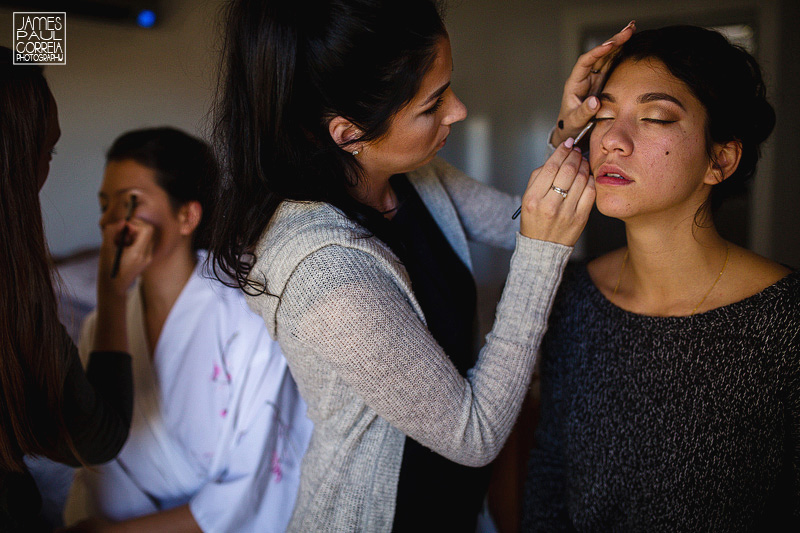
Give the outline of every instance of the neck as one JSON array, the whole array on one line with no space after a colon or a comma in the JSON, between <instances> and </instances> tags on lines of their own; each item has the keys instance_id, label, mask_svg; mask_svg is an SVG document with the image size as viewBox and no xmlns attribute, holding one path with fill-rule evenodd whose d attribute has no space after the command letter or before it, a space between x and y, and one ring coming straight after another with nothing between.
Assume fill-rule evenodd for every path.
<instances>
[{"instance_id":1,"label":"neck","mask_svg":"<svg viewBox=\"0 0 800 533\"><path fill-rule=\"evenodd\" d=\"M162 324L181 292L191 276L196 264L197 260L192 248L188 247L158 260L153 262L141 276L141 284L145 305L145 313L149 319L153 319Z\"/></svg>"},{"instance_id":2,"label":"neck","mask_svg":"<svg viewBox=\"0 0 800 533\"><path fill-rule=\"evenodd\" d=\"M398 201L389 181L392 175L386 174L377 175L371 174L358 181L357 185L351 189L351 195L361 203L375 209L384 214L387 218L391 218L398 206Z\"/></svg>"},{"instance_id":3,"label":"neck","mask_svg":"<svg viewBox=\"0 0 800 533\"><path fill-rule=\"evenodd\" d=\"M620 275L616 297L623 307L638 312L659 315L688 315L699 309L710 289L716 285L728 257L728 243L722 239L713 226L697 227L692 217L678 226L626 224L628 247L624 264L619 267Z\"/></svg>"}]
</instances>

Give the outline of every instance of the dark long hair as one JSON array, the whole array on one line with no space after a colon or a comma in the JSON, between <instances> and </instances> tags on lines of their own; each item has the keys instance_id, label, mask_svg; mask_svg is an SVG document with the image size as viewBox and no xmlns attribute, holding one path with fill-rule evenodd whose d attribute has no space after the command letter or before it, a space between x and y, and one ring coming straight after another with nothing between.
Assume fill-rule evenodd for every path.
<instances>
[{"instance_id":1,"label":"dark long hair","mask_svg":"<svg viewBox=\"0 0 800 533\"><path fill-rule=\"evenodd\" d=\"M380 213L353 200L348 191L360 178L358 159L332 141L327 122L338 115L350 120L363 134L352 142L375 141L387 132L391 119L418 91L422 78L434 61L437 43L446 33L436 1L428 0L232 0L226 10L227 27L216 109L215 137L220 149L224 175L215 188L215 201L219 208L212 224L211 249L217 269L234 279L236 285L247 291L265 292L264 283L247 279L254 262L253 248L283 200L328 202L368 228L379 223Z\"/></svg>"},{"instance_id":2,"label":"dark long hair","mask_svg":"<svg viewBox=\"0 0 800 533\"><path fill-rule=\"evenodd\" d=\"M208 199L211 186L218 181L219 169L211 147L200 139L171 127L160 127L135 130L124 133L115 140L106 155L107 162L131 160L154 171L157 184L168 194L172 208L176 211L188 202L198 201L203 209L200 223L193 233L192 246L194 250L208 247L208 227L210 223L212 206Z\"/></svg>"},{"instance_id":3,"label":"dark long hair","mask_svg":"<svg viewBox=\"0 0 800 533\"><path fill-rule=\"evenodd\" d=\"M71 443L62 416L62 398L70 341L58 320L56 302L39 201L39 160L44 146L51 95L40 67L12 65L12 50L0 46L0 191L0 297L0 404L0 470L23 471L22 454L45 455L57 439Z\"/></svg>"},{"instance_id":4,"label":"dark long hair","mask_svg":"<svg viewBox=\"0 0 800 533\"><path fill-rule=\"evenodd\" d=\"M760 154L760 145L771 135L776 119L774 110L766 98L766 89L757 60L745 50L732 44L718 32L694 26L679 25L638 32L623 45L610 66L609 74L624 61L654 58L662 62L673 76L684 82L707 111L706 136L706 149L713 162L712 144L738 141L742 148L741 159L735 172L725 180L713 186L709 200L711 211L715 211L724 199L740 192L754 175Z\"/></svg>"}]
</instances>

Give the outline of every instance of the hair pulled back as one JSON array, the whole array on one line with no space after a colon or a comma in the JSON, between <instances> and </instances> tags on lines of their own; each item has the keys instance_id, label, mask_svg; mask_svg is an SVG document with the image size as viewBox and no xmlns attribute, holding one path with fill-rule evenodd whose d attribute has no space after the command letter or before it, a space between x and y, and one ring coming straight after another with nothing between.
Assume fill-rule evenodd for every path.
<instances>
[{"instance_id":1,"label":"hair pulled back","mask_svg":"<svg viewBox=\"0 0 800 533\"><path fill-rule=\"evenodd\" d=\"M0 421L0 471L23 471L22 454L44 455L58 438L72 444L63 419L63 391L70 340L58 320L57 306L39 201L39 165L44 147L52 95L40 67L13 65L11 49L0 47L0 190L0 297Z\"/></svg>"},{"instance_id":2,"label":"hair pulled back","mask_svg":"<svg viewBox=\"0 0 800 533\"><path fill-rule=\"evenodd\" d=\"M435 0L233 0L229 5L216 112L215 136L220 148L224 173L215 190L220 216L214 219L211 248L216 267L234 279L236 285L246 290L265 290L264 286L247 278L254 261L253 248L282 200L326 201L366 226L381 216L374 210L358 203L347 191L360 180L360 167L356 158L333 141L327 123L337 115L349 119L362 134L351 142L368 142L378 139L388 131L392 117L413 98L435 57L437 41L447 35Z\"/></svg>"},{"instance_id":3,"label":"hair pulled back","mask_svg":"<svg viewBox=\"0 0 800 533\"><path fill-rule=\"evenodd\" d=\"M775 111L766 98L766 89L759 66L755 58L742 48L732 44L718 32L694 26L679 25L637 32L621 48L611 63L609 74L624 61L654 58L662 62L671 74L686 84L707 111L706 143L709 156L713 161L712 144L736 141L741 144L742 154L738 167L732 175L712 188L709 200L712 211L716 210L724 199L740 192L754 175L760 154L760 144L768 138L775 126Z\"/></svg>"},{"instance_id":4,"label":"hair pulled back","mask_svg":"<svg viewBox=\"0 0 800 533\"><path fill-rule=\"evenodd\" d=\"M106 154L107 162L131 160L154 171L157 184L166 192L169 197L172 208L176 211L188 202L195 201L200 203L203 215L200 223L193 233L192 244L194 250L207 247L208 243L208 231L212 206L208 199L211 187L218 179L219 169L211 147L200 139L172 127L160 127L135 130L123 134L116 139Z\"/></svg>"}]
</instances>

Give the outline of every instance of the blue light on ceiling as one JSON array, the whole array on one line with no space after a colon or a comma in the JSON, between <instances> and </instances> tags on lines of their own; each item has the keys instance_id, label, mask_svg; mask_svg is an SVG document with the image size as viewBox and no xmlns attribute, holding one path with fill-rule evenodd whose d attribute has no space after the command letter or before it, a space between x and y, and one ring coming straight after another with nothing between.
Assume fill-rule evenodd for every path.
<instances>
[{"instance_id":1,"label":"blue light on ceiling","mask_svg":"<svg viewBox=\"0 0 800 533\"><path fill-rule=\"evenodd\" d=\"M153 11L149 10L143 10L138 14L137 18L137 22L139 26L145 28L149 28L153 27L156 21L156 15Z\"/></svg>"}]
</instances>

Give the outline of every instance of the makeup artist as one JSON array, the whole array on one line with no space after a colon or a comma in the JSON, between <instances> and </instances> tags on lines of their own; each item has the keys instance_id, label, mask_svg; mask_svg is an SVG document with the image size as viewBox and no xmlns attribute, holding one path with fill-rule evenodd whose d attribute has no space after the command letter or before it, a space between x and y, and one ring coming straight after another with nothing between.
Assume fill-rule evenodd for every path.
<instances>
[{"instance_id":1,"label":"makeup artist","mask_svg":"<svg viewBox=\"0 0 800 533\"><path fill-rule=\"evenodd\" d=\"M23 461L23 455L43 456L72 465L104 462L113 458L125 442L131 418L132 398L131 367L125 331L125 294L127 287L150 261L152 228L139 220L123 221L105 228L100 257L98 292L101 325L98 329L97 346L85 375L75 348L57 316L57 308L38 195L46 179L54 147L60 135L56 105L40 67L12 65L12 50L0 47L0 205L0 264L0 293L2 300L0 315L0 532L32 532L48 530L38 516L42 499ZM121 257L119 274L112 280L110 272L115 253L115 240L127 224L129 243Z\"/></svg>"},{"instance_id":2,"label":"makeup artist","mask_svg":"<svg viewBox=\"0 0 800 533\"><path fill-rule=\"evenodd\" d=\"M455 123L464 119L467 111L450 86L452 63L449 39L435 2L428 0L335 0L307 3L270 0L236 0L229 5L217 128L228 174L216 190L222 216L213 222L212 250L219 273L232 276L281 345L315 425L311 443L303 461L300 488L289 531L377 531L473 531L484 498L488 465L502 448L527 390L536 352L565 262L587 219L595 195L586 162L566 138L543 167L533 173L522 201L521 225L510 219L521 199L487 188L435 157ZM476 299L467 240L516 249L494 327L476 360L471 349ZM573 102L581 102L591 88L591 68L633 32L628 27L610 43L583 55L567 88ZM577 108L568 118L575 135L584 125ZM552 187L570 191L564 197Z\"/></svg>"}]
</instances>

